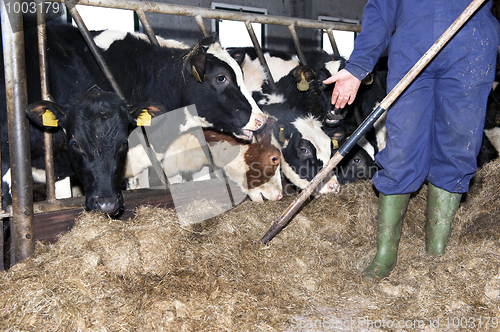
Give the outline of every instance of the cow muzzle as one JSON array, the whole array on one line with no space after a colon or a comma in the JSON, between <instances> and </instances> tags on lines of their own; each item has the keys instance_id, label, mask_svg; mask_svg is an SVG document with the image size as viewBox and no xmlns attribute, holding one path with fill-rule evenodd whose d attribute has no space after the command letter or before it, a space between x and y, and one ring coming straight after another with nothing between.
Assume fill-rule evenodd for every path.
<instances>
[{"instance_id":1,"label":"cow muzzle","mask_svg":"<svg viewBox=\"0 0 500 332\"><path fill-rule=\"evenodd\" d=\"M258 130L260 128L266 123L267 119L267 117L263 116L258 116L254 118L252 117L249 122L246 126L242 128L241 133L242 134L235 134L235 136L239 138L247 141L251 141L254 135L254 131Z\"/></svg>"},{"instance_id":2,"label":"cow muzzle","mask_svg":"<svg viewBox=\"0 0 500 332\"><path fill-rule=\"evenodd\" d=\"M327 124L334 125L345 119L346 115L346 109L336 108L331 108L327 113L326 118L325 120Z\"/></svg>"},{"instance_id":3,"label":"cow muzzle","mask_svg":"<svg viewBox=\"0 0 500 332\"><path fill-rule=\"evenodd\" d=\"M243 131L253 131L257 130L263 126L267 121L267 117L264 114L260 113L255 114L255 112L253 112L248 123L243 127Z\"/></svg>"},{"instance_id":4,"label":"cow muzzle","mask_svg":"<svg viewBox=\"0 0 500 332\"><path fill-rule=\"evenodd\" d=\"M123 209L123 195L119 194L113 197L105 198L99 196L95 196L91 197L90 201L91 202L87 201L87 210L107 214L113 217L117 216Z\"/></svg>"}]
</instances>

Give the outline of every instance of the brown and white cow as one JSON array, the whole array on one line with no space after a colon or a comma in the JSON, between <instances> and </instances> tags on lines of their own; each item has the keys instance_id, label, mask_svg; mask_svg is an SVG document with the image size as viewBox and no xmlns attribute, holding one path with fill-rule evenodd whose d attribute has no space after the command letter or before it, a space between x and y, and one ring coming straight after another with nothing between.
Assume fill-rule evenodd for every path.
<instances>
[{"instance_id":1,"label":"brown and white cow","mask_svg":"<svg viewBox=\"0 0 500 332\"><path fill-rule=\"evenodd\" d=\"M280 169L281 156L279 150L272 143L273 120L269 120L262 128L255 132L254 140L250 143L240 140L229 134L209 129L203 129L203 136L210 149L215 166L223 168L229 178L237 184L240 189L254 201L261 202L265 200L278 200L282 198L282 189ZM161 144L154 148L156 157L161 163L167 178L171 178L178 174L191 173L196 172L208 165L208 161L195 135L191 132L186 132L176 137L163 151ZM126 174L129 189L148 187L150 183L143 177L148 174L143 172L152 164L142 146L138 145L130 149L127 159Z\"/></svg>"}]
</instances>

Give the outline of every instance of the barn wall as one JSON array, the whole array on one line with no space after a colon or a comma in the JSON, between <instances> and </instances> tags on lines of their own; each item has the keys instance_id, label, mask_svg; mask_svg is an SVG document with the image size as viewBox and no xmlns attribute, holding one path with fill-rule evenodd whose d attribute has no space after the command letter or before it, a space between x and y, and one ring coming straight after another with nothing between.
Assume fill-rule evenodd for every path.
<instances>
[{"instance_id":1,"label":"barn wall","mask_svg":"<svg viewBox=\"0 0 500 332\"><path fill-rule=\"evenodd\" d=\"M358 20L361 21L362 12L367 0L275 0L271 1L267 0L220 0L216 2L249 7L267 8L269 15L312 19L317 20L319 14L320 15ZM191 45L195 43L201 36L194 18L171 15L154 14L146 13L150 23L157 34L167 38L180 39ZM287 26L272 25L268 27L268 46L285 50L294 49ZM297 28L297 33L304 47L318 47L318 30L302 28ZM161 2L206 8L211 8L212 1L206 0L165 0ZM211 32L211 20L204 19L205 24Z\"/></svg>"}]
</instances>

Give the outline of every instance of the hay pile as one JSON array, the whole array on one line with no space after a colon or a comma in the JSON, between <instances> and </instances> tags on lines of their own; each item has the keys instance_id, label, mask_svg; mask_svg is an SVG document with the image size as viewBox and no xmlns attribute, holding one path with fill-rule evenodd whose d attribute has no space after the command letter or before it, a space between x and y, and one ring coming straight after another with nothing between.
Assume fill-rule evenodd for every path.
<instances>
[{"instance_id":1,"label":"hay pile","mask_svg":"<svg viewBox=\"0 0 500 332\"><path fill-rule=\"evenodd\" d=\"M248 201L229 211L198 225L180 224L173 211L149 207L138 208L135 218L125 221L112 220L103 216L84 213L72 230L53 245L38 244L33 257L0 274L0 329L4 331L346 331L412 331L485 330L486 317L496 317L498 326L500 295L500 228L497 224L500 214L500 165L498 160L485 166L477 175L470 193L460 207L446 254L439 259L425 255L424 238L425 187L411 199L403 230L398 263L390 277L374 285L362 281L359 274L375 254L377 197L369 181L345 186L339 195L328 195L309 201L288 226L265 248L257 242L294 198L289 196L278 202L267 202L263 205ZM489 320L490 329L495 320Z\"/></svg>"}]
</instances>

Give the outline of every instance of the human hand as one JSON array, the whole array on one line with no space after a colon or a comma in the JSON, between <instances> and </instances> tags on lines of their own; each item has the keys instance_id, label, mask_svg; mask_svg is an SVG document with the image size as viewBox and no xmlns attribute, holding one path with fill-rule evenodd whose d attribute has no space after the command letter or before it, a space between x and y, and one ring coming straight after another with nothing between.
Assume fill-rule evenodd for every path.
<instances>
[{"instance_id":1,"label":"human hand","mask_svg":"<svg viewBox=\"0 0 500 332\"><path fill-rule=\"evenodd\" d=\"M332 94L331 103L336 108L344 108L348 102L349 106L352 104L355 98L360 85L361 81L354 76L346 70L343 69L338 72L327 79L323 81L323 84L331 84L335 82L335 87Z\"/></svg>"}]
</instances>

